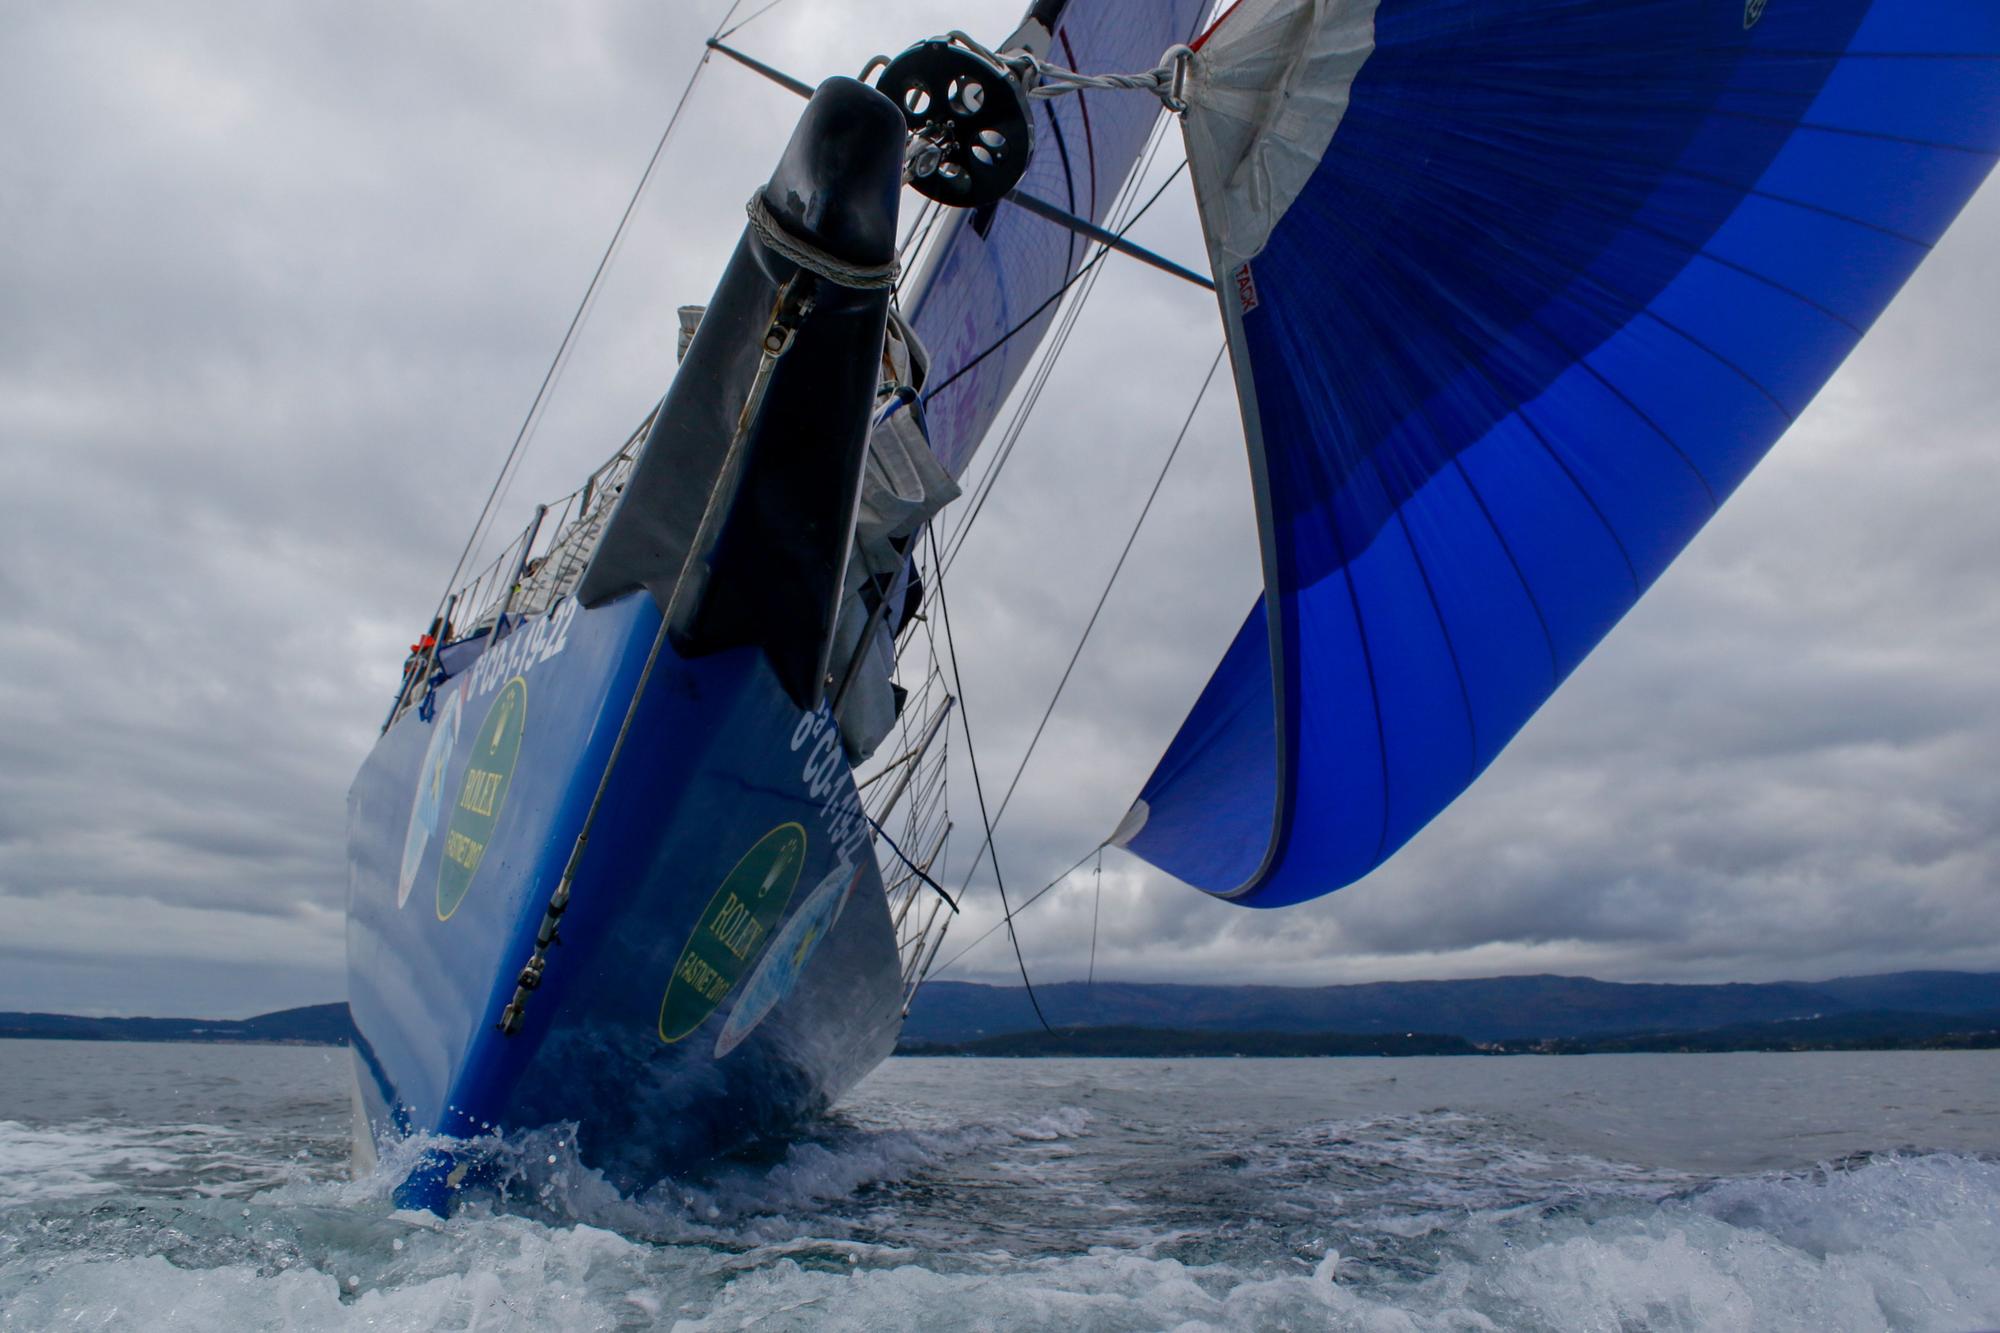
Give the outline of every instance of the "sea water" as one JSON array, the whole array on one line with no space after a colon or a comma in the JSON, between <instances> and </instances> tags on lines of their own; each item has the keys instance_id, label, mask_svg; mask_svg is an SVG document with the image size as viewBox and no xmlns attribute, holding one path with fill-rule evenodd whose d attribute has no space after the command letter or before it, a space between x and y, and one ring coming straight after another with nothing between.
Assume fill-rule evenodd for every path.
<instances>
[{"instance_id":1,"label":"sea water","mask_svg":"<svg viewBox=\"0 0 2000 1333\"><path fill-rule=\"evenodd\" d=\"M29 1329L1228 1328L1485 1329L1972 1329L2000 1325L2000 1052L1426 1059L890 1061L832 1116L793 1140L621 1198L580 1164L568 1129L498 1141L507 1182L447 1221L392 1209L393 1170L349 1180L347 1053L299 1048L0 1042L0 1327Z\"/></svg>"}]
</instances>

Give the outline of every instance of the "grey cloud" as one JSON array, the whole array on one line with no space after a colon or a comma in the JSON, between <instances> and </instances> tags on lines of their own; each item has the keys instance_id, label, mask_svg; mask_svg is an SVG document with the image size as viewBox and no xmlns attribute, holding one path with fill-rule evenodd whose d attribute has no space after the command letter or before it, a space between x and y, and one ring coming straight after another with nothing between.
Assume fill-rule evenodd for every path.
<instances>
[{"instance_id":1,"label":"grey cloud","mask_svg":"<svg viewBox=\"0 0 2000 1333\"><path fill-rule=\"evenodd\" d=\"M374 3L321 12L218 3L167 10L43 7L0 16L0 228L0 532L0 895L21 924L1 950L0 1007L237 1013L339 994L345 788L573 305L721 6L576 5L548 11L453 13ZM1906 966L2000 966L1994 644L2000 642L2000 462L1986 424L2000 415L1988 330L2000 289L2000 196L1988 190L1814 408L1683 559L1471 792L1374 877L1321 902L1279 913L1241 912L1108 853L1099 913L1089 865L1021 918L1035 976L1083 976L1095 914L1099 976L1299 982L1551 969L1661 979L1808 976ZM949 582L988 796L1006 786L1220 338L1210 296L1114 257ZM1225 381L1205 403L1001 828L1000 857L1017 903L1097 842L1119 819L1256 594L1259 572L1241 437ZM777 154L797 103L748 73L717 62L707 69L499 521L573 485L655 401L672 366L672 306L705 295L741 224L741 202ZM742 44L811 79L948 26L1004 32L1018 3L785 6L743 31ZM1202 253L1182 180L1132 234L1185 261ZM956 747L953 881L968 875L977 820L962 741ZM944 957L999 919L985 868ZM1004 981L1013 965L999 933L954 971Z\"/></svg>"}]
</instances>

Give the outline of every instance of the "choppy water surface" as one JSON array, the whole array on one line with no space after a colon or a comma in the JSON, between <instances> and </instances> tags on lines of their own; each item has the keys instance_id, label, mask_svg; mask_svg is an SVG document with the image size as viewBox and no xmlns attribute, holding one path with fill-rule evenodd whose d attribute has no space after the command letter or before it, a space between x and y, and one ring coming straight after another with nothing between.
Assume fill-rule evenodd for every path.
<instances>
[{"instance_id":1,"label":"choppy water surface","mask_svg":"<svg viewBox=\"0 0 2000 1333\"><path fill-rule=\"evenodd\" d=\"M0 1042L0 1328L867 1328L1968 1329L2000 1325L2000 1052L1299 1061L893 1061L805 1139L621 1200L580 1167L563 1133L506 1144L515 1175L506 1192L447 1222L391 1211L389 1175L349 1182L346 1052L307 1049Z\"/></svg>"}]
</instances>

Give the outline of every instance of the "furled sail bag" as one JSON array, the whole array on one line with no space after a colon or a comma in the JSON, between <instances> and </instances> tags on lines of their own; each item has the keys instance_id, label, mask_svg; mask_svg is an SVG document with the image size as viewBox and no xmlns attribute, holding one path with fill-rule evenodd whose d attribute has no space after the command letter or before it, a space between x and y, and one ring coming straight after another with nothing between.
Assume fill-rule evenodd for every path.
<instances>
[{"instance_id":1,"label":"furled sail bag","mask_svg":"<svg viewBox=\"0 0 2000 1333\"><path fill-rule=\"evenodd\" d=\"M1960 0L1244 0L1209 31L1189 70L1186 137L1248 435L1264 545L1266 589L1116 838L1175 876L1246 905L1279 906L1330 892L1370 872L1460 794L1672 560L1823 385L1987 175L2000 144L2000 3Z\"/></svg>"}]
</instances>

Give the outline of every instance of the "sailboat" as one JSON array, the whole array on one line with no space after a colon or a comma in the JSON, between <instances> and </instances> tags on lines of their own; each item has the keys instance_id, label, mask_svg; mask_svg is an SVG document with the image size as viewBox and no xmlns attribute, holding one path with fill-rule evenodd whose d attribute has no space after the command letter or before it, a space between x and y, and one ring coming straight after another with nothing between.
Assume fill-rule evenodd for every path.
<instances>
[{"instance_id":1,"label":"sailboat","mask_svg":"<svg viewBox=\"0 0 2000 1333\"><path fill-rule=\"evenodd\" d=\"M1202 891L1251 908L1298 904L1365 877L1455 799L1657 578L1818 391L1983 181L2000 149L2000 10L1965 0L1241 0L1211 17L1209 0L1037 0L1017 30L992 45L953 32L811 87L711 42L808 99L708 303L681 311L682 359L659 405L570 498L543 507L488 566L443 597L350 793L349 961L359 1158L409 1137L426 1144L397 1197L440 1212L481 1175L480 1145L501 1132L570 1123L581 1160L631 1189L823 1110L886 1056L958 908L935 874L949 832L942 759L957 700L937 520L1059 323L1064 295L1113 252L1213 288L1248 445L1265 587L1126 817L1104 840ZM1196 273L1127 240L1135 165L1162 116L1179 126L1208 254Z\"/></svg>"}]
</instances>

